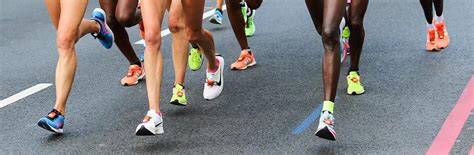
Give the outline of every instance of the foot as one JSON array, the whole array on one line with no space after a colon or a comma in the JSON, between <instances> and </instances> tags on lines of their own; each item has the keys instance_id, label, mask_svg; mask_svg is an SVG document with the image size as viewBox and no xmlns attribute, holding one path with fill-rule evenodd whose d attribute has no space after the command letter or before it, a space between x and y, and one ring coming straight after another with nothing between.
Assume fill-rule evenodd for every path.
<instances>
[{"instance_id":1,"label":"foot","mask_svg":"<svg viewBox=\"0 0 474 155\"><path fill-rule=\"evenodd\" d=\"M434 28L430 28L427 30L427 34L426 49L428 51L438 51L439 49L435 41L436 37L436 32Z\"/></svg>"},{"instance_id":2,"label":"foot","mask_svg":"<svg viewBox=\"0 0 474 155\"><path fill-rule=\"evenodd\" d=\"M256 65L256 63L253 52L252 52L248 50L242 50L240 55L236 62L235 62L231 64L231 69L236 70L244 70L248 67L250 67Z\"/></svg>"},{"instance_id":3,"label":"foot","mask_svg":"<svg viewBox=\"0 0 474 155\"><path fill-rule=\"evenodd\" d=\"M216 9L214 13L209 20L210 23L217 24L221 25L222 24L223 16L221 12Z\"/></svg>"},{"instance_id":4,"label":"foot","mask_svg":"<svg viewBox=\"0 0 474 155\"><path fill-rule=\"evenodd\" d=\"M248 9L250 13L247 13L247 20L245 28L245 33L247 37L252 37L254 35L255 31L254 19L255 13L257 11L249 9Z\"/></svg>"},{"instance_id":5,"label":"foot","mask_svg":"<svg viewBox=\"0 0 474 155\"><path fill-rule=\"evenodd\" d=\"M121 80L121 84L124 86L130 86L138 84L139 81L144 78L145 74L145 72L144 67L141 67L137 65L130 65L129 68L128 74Z\"/></svg>"},{"instance_id":6,"label":"foot","mask_svg":"<svg viewBox=\"0 0 474 155\"><path fill-rule=\"evenodd\" d=\"M203 56L201 51L197 48L192 48L189 55L188 60L188 64L189 68L193 71L196 71L200 69L202 65L203 61Z\"/></svg>"},{"instance_id":7,"label":"foot","mask_svg":"<svg viewBox=\"0 0 474 155\"><path fill-rule=\"evenodd\" d=\"M54 109L50 112L49 112L47 116L40 119L37 124L42 128L55 133L63 133L64 117L60 112L55 109Z\"/></svg>"},{"instance_id":8,"label":"foot","mask_svg":"<svg viewBox=\"0 0 474 155\"><path fill-rule=\"evenodd\" d=\"M442 21L440 22L435 22L435 25L437 36L435 40L436 43L439 48L442 49L447 48L449 44L449 38L445 23L446 22Z\"/></svg>"},{"instance_id":9,"label":"foot","mask_svg":"<svg viewBox=\"0 0 474 155\"><path fill-rule=\"evenodd\" d=\"M358 72L356 71L350 71L346 78L347 80L348 87L347 88L347 93L350 95L359 95L364 93L365 92L364 88L361 83L360 81L360 77Z\"/></svg>"},{"instance_id":10,"label":"foot","mask_svg":"<svg viewBox=\"0 0 474 155\"><path fill-rule=\"evenodd\" d=\"M99 31L98 33L94 33L92 34L95 38L99 39L100 42L106 49L110 49L112 46L114 42L114 36L112 31L108 25L107 24L105 11L99 8L95 8L93 11L91 20L92 20L96 21L99 25Z\"/></svg>"},{"instance_id":11,"label":"foot","mask_svg":"<svg viewBox=\"0 0 474 155\"><path fill-rule=\"evenodd\" d=\"M172 97L170 103L176 105L182 106L186 106L187 102L186 98L185 89L183 85L179 84L175 84L174 89L173 87L173 92Z\"/></svg>"},{"instance_id":12,"label":"foot","mask_svg":"<svg viewBox=\"0 0 474 155\"><path fill-rule=\"evenodd\" d=\"M206 74L206 82L204 86L203 97L208 100L214 99L220 95L223 89L224 83L224 59L220 56L216 56L216 61L218 61L218 69L214 72L209 71L209 69L207 69Z\"/></svg>"},{"instance_id":13,"label":"foot","mask_svg":"<svg viewBox=\"0 0 474 155\"><path fill-rule=\"evenodd\" d=\"M335 141L336 135L336 133L334 129L334 120L335 120L332 112L333 110L334 103L330 101L324 101L323 106L323 107L319 121L318 129L317 130L315 134L317 136L324 139L331 140Z\"/></svg>"},{"instance_id":14,"label":"foot","mask_svg":"<svg viewBox=\"0 0 474 155\"><path fill-rule=\"evenodd\" d=\"M142 123L137 126L136 131L136 135L141 136L145 136L156 135L164 133L163 126L163 121L161 116L154 110L149 110L144 118Z\"/></svg>"}]
</instances>

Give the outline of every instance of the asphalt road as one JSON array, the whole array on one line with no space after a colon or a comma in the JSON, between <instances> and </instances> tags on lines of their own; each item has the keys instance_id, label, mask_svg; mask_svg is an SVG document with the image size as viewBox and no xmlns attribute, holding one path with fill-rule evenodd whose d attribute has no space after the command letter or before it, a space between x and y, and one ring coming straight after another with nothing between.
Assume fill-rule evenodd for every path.
<instances>
[{"instance_id":1,"label":"asphalt road","mask_svg":"<svg viewBox=\"0 0 474 155\"><path fill-rule=\"evenodd\" d=\"M474 2L470 0L445 1L445 16L451 39L450 47L438 53L424 52L425 34L425 22L419 2L411 0L371 0L365 20L366 39L361 62L361 72L366 91L365 95L351 96L344 94L346 85L343 77L348 68L347 62L342 69L335 109L337 141L333 142L320 139L312 135L317 127L316 122L299 134L291 133L322 101L322 80L321 76L322 46L321 39L315 31L303 0L266 0L257 12L255 19L256 35L248 40L255 53L258 65L245 71L231 71L228 65L238 57L240 51L225 12L223 25L217 26L204 21L204 26L213 32L217 49L226 60L225 87L220 97L211 101L203 100L202 93L205 71L187 72L186 82L188 107L180 107L168 104L171 95L174 76L171 59L171 36L164 37L162 43L165 69L163 78L161 103L165 121L165 134L151 137L136 137L133 132L147 110L147 103L145 82L133 87L122 87L119 82L127 71L128 63L115 46L110 50L103 49L92 37L86 36L77 43L78 63L75 81L68 103L64 135L54 135L36 126L36 121L50 111L54 102L54 86L34 94L0 109L0 153L95 153L107 152L118 153L208 153L215 154L256 153L329 154L422 154L427 151L450 111L454 107L470 78L474 75L473 54L474 29L470 28L474 23ZM0 10L0 101L38 83L54 83L54 70L57 58L54 30L42 1L20 0L3 0ZM452 149L451 154L467 154L474 143L474 113L471 113ZM139 40L137 27L129 28L131 43ZM90 1L86 17L90 16L92 9L99 6L97 1ZM140 45L134 45L137 52L144 50ZM214 6L214 1L207 1L206 6Z\"/></svg>"}]
</instances>

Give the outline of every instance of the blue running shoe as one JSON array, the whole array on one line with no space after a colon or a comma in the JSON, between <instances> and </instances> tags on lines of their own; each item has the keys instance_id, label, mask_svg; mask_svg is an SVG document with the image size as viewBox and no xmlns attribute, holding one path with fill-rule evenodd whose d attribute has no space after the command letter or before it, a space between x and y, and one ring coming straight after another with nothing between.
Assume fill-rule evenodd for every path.
<instances>
[{"instance_id":1,"label":"blue running shoe","mask_svg":"<svg viewBox=\"0 0 474 155\"><path fill-rule=\"evenodd\" d=\"M53 109L47 116L40 119L37 124L42 128L55 133L63 133L64 117L60 112L55 109Z\"/></svg>"},{"instance_id":2,"label":"blue running shoe","mask_svg":"<svg viewBox=\"0 0 474 155\"><path fill-rule=\"evenodd\" d=\"M91 20L93 20L97 22L100 26L99 33L94 33L91 35L95 36L93 37L99 39L100 43L107 49L110 49L112 46L114 42L114 35L112 31L108 25L107 24L105 11L99 8L95 8L93 11Z\"/></svg>"},{"instance_id":3,"label":"blue running shoe","mask_svg":"<svg viewBox=\"0 0 474 155\"><path fill-rule=\"evenodd\" d=\"M210 22L214 24L218 24L220 25L222 24L223 16L221 12L222 11L220 11L216 9L214 15L209 19L209 23Z\"/></svg>"}]
</instances>

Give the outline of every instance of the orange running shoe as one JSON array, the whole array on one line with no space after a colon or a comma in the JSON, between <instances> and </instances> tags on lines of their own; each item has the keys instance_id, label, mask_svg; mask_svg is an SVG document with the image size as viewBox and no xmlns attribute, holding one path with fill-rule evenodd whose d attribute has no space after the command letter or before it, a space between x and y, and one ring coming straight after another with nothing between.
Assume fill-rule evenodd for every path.
<instances>
[{"instance_id":1,"label":"orange running shoe","mask_svg":"<svg viewBox=\"0 0 474 155\"><path fill-rule=\"evenodd\" d=\"M447 48L449 44L449 38L445 23L446 22L443 21L439 22L435 22L435 26L437 34L435 41L438 47L441 49Z\"/></svg>"},{"instance_id":2,"label":"orange running shoe","mask_svg":"<svg viewBox=\"0 0 474 155\"><path fill-rule=\"evenodd\" d=\"M144 67L141 67L137 65L130 65L129 68L128 74L121 80L121 84L124 86L130 86L138 84L139 80L143 79L145 75L145 72Z\"/></svg>"},{"instance_id":3,"label":"orange running shoe","mask_svg":"<svg viewBox=\"0 0 474 155\"><path fill-rule=\"evenodd\" d=\"M427 31L427 35L426 50L429 51L438 51L439 49L435 41L436 36L436 32L434 28L429 28Z\"/></svg>"},{"instance_id":4,"label":"orange running shoe","mask_svg":"<svg viewBox=\"0 0 474 155\"><path fill-rule=\"evenodd\" d=\"M250 67L256 65L256 63L253 52L252 52L248 50L242 50L240 55L236 62L232 63L231 65L231 69L236 70L244 70L248 67Z\"/></svg>"}]
</instances>

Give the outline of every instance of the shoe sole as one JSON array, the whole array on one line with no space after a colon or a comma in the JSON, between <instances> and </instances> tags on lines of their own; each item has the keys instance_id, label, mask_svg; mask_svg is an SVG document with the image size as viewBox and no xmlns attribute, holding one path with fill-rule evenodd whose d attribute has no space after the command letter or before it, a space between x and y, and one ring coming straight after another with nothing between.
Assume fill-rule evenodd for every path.
<instances>
[{"instance_id":1,"label":"shoe sole","mask_svg":"<svg viewBox=\"0 0 474 155\"><path fill-rule=\"evenodd\" d=\"M317 136L324 139L335 141L336 139L335 140L335 135L333 135L327 126L322 129L317 131L315 134Z\"/></svg>"},{"instance_id":2,"label":"shoe sole","mask_svg":"<svg viewBox=\"0 0 474 155\"><path fill-rule=\"evenodd\" d=\"M351 95L361 95L365 93L365 90L360 93L356 93L355 91L349 92L346 94Z\"/></svg>"},{"instance_id":3,"label":"shoe sole","mask_svg":"<svg viewBox=\"0 0 474 155\"><path fill-rule=\"evenodd\" d=\"M161 132L158 128L157 130L159 130L155 133L157 134L153 134L152 132L145 128L145 126L141 126L140 128L136 133L137 136L152 136L159 135L163 133L164 133L161 129Z\"/></svg>"},{"instance_id":4,"label":"shoe sole","mask_svg":"<svg viewBox=\"0 0 474 155\"><path fill-rule=\"evenodd\" d=\"M216 19L212 18L208 21L211 23L215 24L222 25L222 23L219 23Z\"/></svg>"},{"instance_id":5,"label":"shoe sole","mask_svg":"<svg viewBox=\"0 0 474 155\"><path fill-rule=\"evenodd\" d=\"M175 105L180 106L186 106L187 105L186 101L185 103L179 103L179 101L177 100L173 100L175 101L172 101L169 103Z\"/></svg>"},{"instance_id":6,"label":"shoe sole","mask_svg":"<svg viewBox=\"0 0 474 155\"><path fill-rule=\"evenodd\" d=\"M55 129L51 127L51 126L44 122L40 121L38 122L38 126L44 129L52 132L57 134L61 134L63 133L63 129Z\"/></svg>"},{"instance_id":7,"label":"shoe sole","mask_svg":"<svg viewBox=\"0 0 474 155\"><path fill-rule=\"evenodd\" d=\"M231 70L244 70L248 68L249 67L255 66L256 65L256 61L255 61L251 63L242 68L232 67L231 66Z\"/></svg>"}]
</instances>

